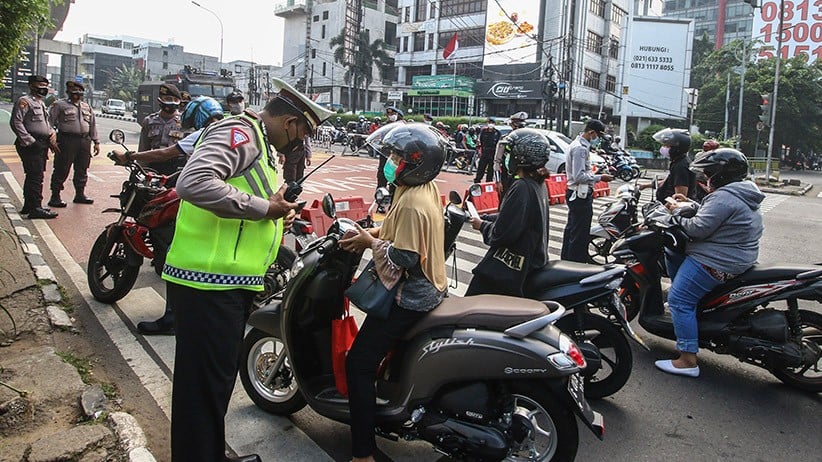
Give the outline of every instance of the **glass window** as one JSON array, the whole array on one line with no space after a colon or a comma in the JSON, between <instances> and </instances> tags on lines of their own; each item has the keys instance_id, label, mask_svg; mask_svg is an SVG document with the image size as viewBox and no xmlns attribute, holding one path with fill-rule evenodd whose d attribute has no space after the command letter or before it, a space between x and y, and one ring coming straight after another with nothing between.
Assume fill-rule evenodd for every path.
<instances>
[{"instance_id":1,"label":"glass window","mask_svg":"<svg viewBox=\"0 0 822 462\"><path fill-rule=\"evenodd\" d=\"M429 3L428 0L417 0L416 10L415 15L415 21L425 21Z\"/></svg>"},{"instance_id":2,"label":"glass window","mask_svg":"<svg viewBox=\"0 0 822 462\"><path fill-rule=\"evenodd\" d=\"M323 62L322 65L322 76L326 76L326 62Z\"/></svg>"},{"instance_id":3,"label":"glass window","mask_svg":"<svg viewBox=\"0 0 822 462\"><path fill-rule=\"evenodd\" d=\"M290 76L295 76L295 65L291 65L290 70Z\"/></svg>"},{"instance_id":4,"label":"glass window","mask_svg":"<svg viewBox=\"0 0 822 462\"><path fill-rule=\"evenodd\" d=\"M425 38L426 32L415 32L413 36L414 38L413 51L423 51L425 46Z\"/></svg>"},{"instance_id":5,"label":"glass window","mask_svg":"<svg viewBox=\"0 0 822 462\"><path fill-rule=\"evenodd\" d=\"M434 35L433 33L429 33L428 36L428 44L427 49L429 50L433 50L434 48Z\"/></svg>"},{"instance_id":6,"label":"glass window","mask_svg":"<svg viewBox=\"0 0 822 462\"><path fill-rule=\"evenodd\" d=\"M606 78L606 91L611 92L613 92L612 93L616 91L616 77L612 75L607 75Z\"/></svg>"},{"instance_id":7,"label":"glass window","mask_svg":"<svg viewBox=\"0 0 822 462\"><path fill-rule=\"evenodd\" d=\"M626 12L620 8L615 6L612 3L611 10L611 21L617 24L617 25L621 25Z\"/></svg>"},{"instance_id":8,"label":"glass window","mask_svg":"<svg viewBox=\"0 0 822 462\"><path fill-rule=\"evenodd\" d=\"M604 0L591 0L589 4L589 11L597 16L604 18L605 4Z\"/></svg>"},{"instance_id":9,"label":"glass window","mask_svg":"<svg viewBox=\"0 0 822 462\"><path fill-rule=\"evenodd\" d=\"M321 32L321 39L325 39L326 37L326 25L322 25Z\"/></svg>"},{"instance_id":10,"label":"glass window","mask_svg":"<svg viewBox=\"0 0 822 462\"><path fill-rule=\"evenodd\" d=\"M457 31L459 46L462 47L481 46L484 44L485 36L485 30L484 26L479 28L465 29ZM440 47L444 48L447 43L451 40L455 31L449 31L445 32L440 32L438 42Z\"/></svg>"},{"instance_id":11,"label":"glass window","mask_svg":"<svg viewBox=\"0 0 822 462\"><path fill-rule=\"evenodd\" d=\"M402 52L408 52L408 37L403 37L401 38L402 42Z\"/></svg>"},{"instance_id":12,"label":"glass window","mask_svg":"<svg viewBox=\"0 0 822 462\"><path fill-rule=\"evenodd\" d=\"M584 72L584 78L583 85L587 87L594 88L599 88L600 80L600 73L599 73L585 67Z\"/></svg>"},{"instance_id":13,"label":"glass window","mask_svg":"<svg viewBox=\"0 0 822 462\"><path fill-rule=\"evenodd\" d=\"M488 0L441 0L440 7L440 18L447 17L465 15L474 13L485 12L487 8L487 4Z\"/></svg>"},{"instance_id":14,"label":"glass window","mask_svg":"<svg viewBox=\"0 0 822 462\"><path fill-rule=\"evenodd\" d=\"M609 55L611 58L618 59L620 42L619 44L619 38L615 36L611 36L610 40L609 49Z\"/></svg>"},{"instance_id":15,"label":"glass window","mask_svg":"<svg viewBox=\"0 0 822 462\"><path fill-rule=\"evenodd\" d=\"M317 49L313 48L311 50L311 58L314 59L316 58L316 50Z\"/></svg>"},{"instance_id":16,"label":"glass window","mask_svg":"<svg viewBox=\"0 0 822 462\"><path fill-rule=\"evenodd\" d=\"M586 50L599 54L603 53L603 37L597 34L592 31L588 30L586 40Z\"/></svg>"},{"instance_id":17,"label":"glass window","mask_svg":"<svg viewBox=\"0 0 822 462\"><path fill-rule=\"evenodd\" d=\"M314 15L313 18L313 22L318 22L319 20L319 15Z\"/></svg>"},{"instance_id":18,"label":"glass window","mask_svg":"<svg viewBox=\"0 0 822 462\"><path fill-rule=\"evenodd\" d=\"M434 19L436 16L436 5L434 1L430 1L429 6L429 19Z\"/></svg>"},{"instance_id":19,"label":"glass window","mask_svg":"<svg viewBox=\"0 0 822 462\"><path fill-rule=\"evenodd\" d=\"M413 77L419 75L431 75L431 65L424 65L422 66L410 66L406 68L406 80L405 85L411 85Z\"/></svg>"},{"instance_id":20,"label":"glass window","mask_svg":"<svg viewBox=\"0 0 822 462\"><path fill-rule=\"evenodd\" d=\"M326 11L323 11L322 15L322 19L325 20L327 20L329 17L329 13L326 9Z\"/></svg>"},{"instance_id":21,"label":"glass window","mask_svg":"<svg viewBox=\"0 0 822 462\"><path fill-rule=\"evenodd\" d=\"M188 90L191 95L201 95L212 96L212 89L210 85L204 85L190 84Z\"/></svg>"},{"instance_id":22,"label":"glass window","mask_svg":"<svg viewBox=\"0 0 822 462\"><path fill-rule=\"evenodd\" d=\"M404 22L410 22L411 20L411 10L410 6L406 6L404 9Z\"/></svg>"}]
</instances>

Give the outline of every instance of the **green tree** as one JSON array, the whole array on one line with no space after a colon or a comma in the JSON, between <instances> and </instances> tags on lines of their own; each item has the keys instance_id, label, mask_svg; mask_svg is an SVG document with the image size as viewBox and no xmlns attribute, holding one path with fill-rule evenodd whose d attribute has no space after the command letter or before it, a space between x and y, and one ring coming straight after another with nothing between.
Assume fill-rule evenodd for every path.
<instances>
[{"instance_id":1,"label":"green tree","mask_svg":"<svg viewBox=\"0 0 822 462\"><path fill-rule=\"evenodd\" d=\"M691 67L692 71L690 77L690 87L700 87L703 81L702 75L694 71L702 62L702 61L714 51L714 44L709 38L709 37L706 31L701 38L694 38L692 56Z\"/></svg>"},{"instance_id":2,"label":"green tree","mask_svg":"<svg viewBox=\"0 0 822 462\"><path fill-rule=\"evenodd\" d=\"M344 81L352 88L357 90L353 96L355 101L349 101L349 107L354 111L359 105L359 99L360 89L364 90L363 108L367 110L369 103L368 99L370 86L374 79L374 67L376 67L379 77L384 79L384 72L387 66L394 64L386 51L386 44L382 39L378 39L371 43L369 31L360 31L356 38L354 56L353 64L345 61L345 30L332 39L330 44L334 50L334 60L347 68L343 76Z\"/></svg>"},{"instance_id":3,"label":"green tree","mask_svg":"<svg viewBox=\"0 0 822 462\"><path fill-rule=\"evenodd\" d=\"M0 0L0 44L0 74L4 73L14 65L20 58L22 49L38 35L43 33L51 24L50 15L50 0ZM0 88L4 84L0 82Z\"/></svg>"},{"instance_id":4,"label":"green tree","mask_svg":"<svg viewBox=\"0 0 822 462\"><path fill-rule=\"evenodd\" d=\"M142 71L132 66L127 66L125 63L111 71L106 71L110 78L105 88L105 90L110 98L122 99L126 101L135 101L137 89L142 82Z\"/></svg>"}]
</instances>

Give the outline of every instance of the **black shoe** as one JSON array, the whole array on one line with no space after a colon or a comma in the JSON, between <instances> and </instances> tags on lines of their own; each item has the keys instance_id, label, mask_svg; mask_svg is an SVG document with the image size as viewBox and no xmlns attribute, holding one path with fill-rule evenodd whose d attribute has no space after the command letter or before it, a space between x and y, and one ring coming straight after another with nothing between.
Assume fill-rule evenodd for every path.
<instances>
[{"instance_id":1,"label":"black shoe","mask_svg":"<svg viewBox=\"0 0 822 462\"><path fill-rule=\"evenodd\" d=\"M32 209L31 207L25 206L19 210L19 214L24 215L26 215L30 213Z\"/></svg>"},{"instance_id":2,"label":"black shoe","mask_svg":"<svg viewBox=\"0 0 822 462\"><path fill-rule=\"evenodd\" d=\"M94 200L84 195L79 195L75 197L73 201L74 203L83 204L93 204Z\"/></svg>"},{"instance_id":3,"label":"black shoe","mask_svg":"<svg viewBox=\"0 0 822 462\"><path fill-rule=\"evenodd\" d=\"M154 321L145 321L137 323L137 328L140 333L144 335L174 335L175 331L173 321L168 321L164 316Z\"/></svg>"},{"instance_id":4,"label":"black shoe","mask_svg":"<svg viewBox=\"0 0 822 462\"><path fill-rule=\"evenodd\" d=\"M67 207L67 202L63 201L58 197L52 197L48 204L51 207L59 208L63 208Z\"/></svg>"},{"instance_id":5,"label":"black shoe","mask_svg":"<svg viewBox=\"0 0 822 462\"><path fill-rule=\"evenodd\" d=\"M226 461L231 462L263 462L259 455L251 454L252 455L238 456L230 456L226 457Z\"/></svg>"},{"instance_id":6,"label":"black shoe","mask_svg":"<svg viewBox=\"0 0 822 462\"><path fill-rule=\"evenodd\" d=\"M58 213L49 210L41 207L38 207L31 210L28 214L28 219L49 219L57 217Z\"/></svg>"}]
</instances>

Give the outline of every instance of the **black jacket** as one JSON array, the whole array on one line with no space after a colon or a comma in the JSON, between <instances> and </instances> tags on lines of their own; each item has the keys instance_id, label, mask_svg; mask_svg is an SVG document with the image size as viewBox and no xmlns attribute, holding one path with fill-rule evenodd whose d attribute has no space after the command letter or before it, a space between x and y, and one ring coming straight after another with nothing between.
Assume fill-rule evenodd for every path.
<instances>
[{"instance_id":1,"label":"black jacket","mask_svg":"<svg viewBox=\"0 0 822 462\"><path fill-rule=\"evenodd\" d=\"M479 140L481 147L483 153L489 153L493 154L495 152L497 143L500 139L501 135L500 131L494 129L492 130L486 127L481 129L479 136Z\"/></svg>"}]
</instances>

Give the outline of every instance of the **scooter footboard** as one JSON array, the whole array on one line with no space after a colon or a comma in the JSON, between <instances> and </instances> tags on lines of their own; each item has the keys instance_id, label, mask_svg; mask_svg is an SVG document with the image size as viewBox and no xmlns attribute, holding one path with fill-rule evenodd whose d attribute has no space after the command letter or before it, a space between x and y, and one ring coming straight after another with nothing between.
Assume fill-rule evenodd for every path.
<instances>
[{"instance_id":1,"label":"scooter footboard","mask_svg":"<svg viewBox=\"0 0 822 462\"><path fill-rule=\"evenodd\" d=\"M247 323L252 327L259 329L278 338L282 339L280 325L280 318L281 308L279 303L273 303L269 305L253 312L250 316Z\"/></svg>"}]
</instances>

